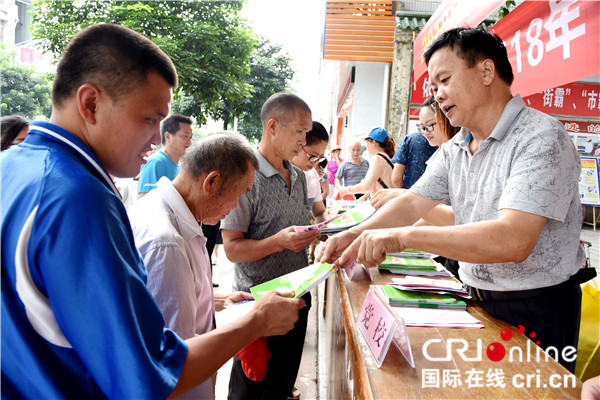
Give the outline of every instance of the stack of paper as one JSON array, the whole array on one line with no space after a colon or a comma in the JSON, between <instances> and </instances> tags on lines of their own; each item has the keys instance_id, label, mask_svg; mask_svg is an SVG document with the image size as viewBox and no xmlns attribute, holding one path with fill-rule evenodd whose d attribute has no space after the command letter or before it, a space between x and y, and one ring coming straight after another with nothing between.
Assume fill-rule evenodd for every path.
<instances>
[{"instance_id":1,"label":"stack of paper","mask_svg":"<svg viewBox=\"0 0 600 400\"><path fill-rule=\"evenodd\" d=\"M434 327L461 328L467 328L478 329L484 327L482 323L471 315L465 310L431 309L400 307L391 307L396 314L404 319L406 326Z\"/></svg>"},{"instance_id":2,"label":"stack of paper","mask_svg":"<svg viewBox=\"0 0 600 400\"><path fill-rule=\"evenodd\" d=\"M387 270L393 273L399 274L410 275L439 276L451 276L447 270L442 266L434 261L432 258L416 257L401 257L396 255L388 254L383 262L377 268L381 270Z\"/></svg>"},{"instance_id":3,"label":"stack of paper","mask_svg":"<svg viewBox=\"0 0 600 400\"><path fill-rule=\"evenodd\" d=\"M471 298L468 292L460 281L453 279L432 279L412 276L408 276L404 278L392 278L393 286L396 288L403 290L424 291L432 293L447 293L457 295L463 298Z\"/></svg>"},{"instance_id":4,"label":"stack of paper","mask_svg":"<svg viewBox=\"0 0 600 400\"><path fill-rule=\"evenodd\" d=\"M330 222L327 226L328 227L321 230L322 233L331 234L343 231L361 223L373 215L376 211L369 201L365 201L365 202L351 209L340 215L340 217Z\"/></svg>"},{"instance_id":5,"label":"stack of paper","mask_svg":"<svg viewBox=\"0 0 600 400\"><path fill-rule=\"evenodd\" d=\"M401 290L389 285L386 285L382 287L384 298L387 298L391 306L402 307L430 308L449 309L466 309L466 304L464 301L458 300L450 295L416 291L409 291Z\"/></svg>"},{"instance_id":6,"label":"stack of paper","mask_svg":"<svg viewBox=\"0 0 600 400\"><path fill-rule=\"evenodd\" d=\"M256 300L273 290L281 292L294 291L294 297L300 297L315 287L321 282L328 278L332 274L334 267L332 264L324 263L315 263L301 269L250 288L250 290Z\"/></svg>"}]
</instances>

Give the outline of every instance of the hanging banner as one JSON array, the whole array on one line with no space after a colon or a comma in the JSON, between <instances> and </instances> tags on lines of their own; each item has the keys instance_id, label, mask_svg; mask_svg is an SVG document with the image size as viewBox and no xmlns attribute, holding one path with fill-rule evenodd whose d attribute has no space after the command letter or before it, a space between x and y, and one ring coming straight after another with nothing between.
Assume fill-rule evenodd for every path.
<instances>
[{"instance_id":1,"label":"hanging banner","mask_svg":"<svg viewBox=\"0 0 600 400\"><path fill-rule=\"evenodd\" d=\"M531 107L549 114L565 115L600 118L600 85L596 84L578 83L569 83L569 84L546 90L533 94L524 98L525 103Z\"/></svg>"},{"instance_id":2,"label":"hanging banner","mask_svg":"<svg viewBox=\"0 0 600 400\"><path fill-rule=\"evenodd\" d=\"M573 121L563 120L559 120L563 123L566 129L570 133L583 133L596 134L600 134L600 122Z\"/></svg>"},{"instance_id":3,"label":"hanging banner","mask_svg":"<svg viewBox=\"0 0 600 400\"><path fill-rule=\"evenodd\" d=\"M445 31L457 27L475 27L502 5L506 1L495 1L491 0L487 1L475 0L444 0L429 19L414 41L413 48L414 52L413 69L414 73L413 78L413 82L419 80L428 70L423 58L423 54L432 42Z\"/></svg>"},{"instance_id":4,"label":"hanging banner","mask_svg":"<svg viewBox=\"0 0 600 400\"><path fill-rule=\"evenodd\" d=\"M515 77L512 87L513 94L520 94L525 97L537 92L600 74L600 2L580 0L547 0L543 1L526 1L517 7L490 29L504 40Z\"/></svg>"}]
</instances>

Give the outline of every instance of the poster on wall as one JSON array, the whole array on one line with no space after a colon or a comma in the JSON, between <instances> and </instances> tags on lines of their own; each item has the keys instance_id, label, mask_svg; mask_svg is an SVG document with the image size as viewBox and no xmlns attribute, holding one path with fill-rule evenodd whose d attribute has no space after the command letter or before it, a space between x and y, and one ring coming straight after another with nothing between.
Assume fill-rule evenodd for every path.
<instances>
[{"instance_id":1,"label":"poster on wall","mask_svg":"<svg viewBox=\"0 0 600 400\"><path fill-rule=\"evenodd\" d=\"M600 206L600 202L599 193L600 185L598 169L598 158L589 158L581 157L581 163L582 167L579 182L579 191L582 205Z\"/></svg>"},{"instance_id":2,"label":"poster on wall","mask_svg":"<svg viewBox=\"0 0 600 400\"><path fill-rule=\"evenodd\" d=\"M600 136L596 135L590 135L579 134L577 137L576 147L579 154L584 157L600 157Z\"/></svg>"}]
</instances>

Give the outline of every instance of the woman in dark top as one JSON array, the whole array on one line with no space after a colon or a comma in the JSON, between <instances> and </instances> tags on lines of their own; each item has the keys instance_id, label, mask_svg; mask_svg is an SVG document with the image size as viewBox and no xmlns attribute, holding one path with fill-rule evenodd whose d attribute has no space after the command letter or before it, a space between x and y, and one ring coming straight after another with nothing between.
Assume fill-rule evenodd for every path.
<instances>
[{"instance_id":1,"label":"woman in dark top","mask_svg":"<svg viewBox=\"0 0 600 400\"><path fill-rule=\"evenodd\" d=\"M395 146L394 142L388 135L386 130L380 127L372 130L365 139L367 146L368 153L371 155L377 155L370 164L368 171L365 177L359 184L343 188L342 195L349 193L358 193L373 194L380 189L392 187L392 177L393 166L391 159L395 152Z\"/></svg>"}]
</instances>

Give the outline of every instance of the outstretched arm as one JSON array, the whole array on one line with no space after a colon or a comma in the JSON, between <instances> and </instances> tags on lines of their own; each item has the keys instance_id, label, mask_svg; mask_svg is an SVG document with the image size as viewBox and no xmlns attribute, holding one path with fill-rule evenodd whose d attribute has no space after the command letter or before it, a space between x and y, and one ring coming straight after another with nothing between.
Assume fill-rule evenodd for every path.
<instances>
[{"instance_id":1,"label":"outstretched arm","mask_svg":"<svg viewBox=\"0 0 600 400\"><path fill-rule=\"evenodd\" d=\"M187 340L188 352L184 365L177 384L169 398L177 397L193 388L211 377L223 364L244 347L260 337L267 336L283 335L293 328L298 316L298 310L305 306L304 300L300 299L285 298L273 291L259 299L250 312L237 320L223 326L210 332Z\"/></svg>"},{"instance_id":2,"label":"outstretched arm","mask_svg":"<svg viewBox=\"0 0 600 400\"><path fill-rule=\"evenodd\" d=\"M441 255L452 259L474 263L523 262L530 254L538 240L547 218L526 212L509 209L502 209L498 219L455 226L441 227L405 227L392 229L374 230L363 231L357 239L353 241L339 258L339 266L345 265L357 259L367 267L375 266L384 260L386 253L402 251L407 248L413 248Z\"/></svg>"}]
</instances>

